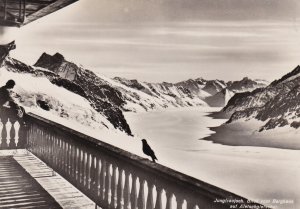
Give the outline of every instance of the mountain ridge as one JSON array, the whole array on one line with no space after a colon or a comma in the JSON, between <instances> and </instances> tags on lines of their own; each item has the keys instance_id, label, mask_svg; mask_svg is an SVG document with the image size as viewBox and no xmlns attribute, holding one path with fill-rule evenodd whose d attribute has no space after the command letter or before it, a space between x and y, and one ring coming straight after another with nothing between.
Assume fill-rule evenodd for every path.
<instances>
[{"instance_id":1,"label":"mountain ridge","mask_svg":"<svg viewBox=\"0 0 300 209\"><path fill-rule=\"evenodd\" d=\"M259 88L251 92L236 94L230 99L227 105L223 108L221 112L230 117L227 123L232 123L239 120L247 120L256 119L265 123L260 127L258 131L263 131L273 129L280 127L288 126L298 128L300 123L300 67L299 65L281 78L272 82L271 84L263 88Z\"/></svg>"},{"instance_id":2,"label":"mountain ridge","mask_svg":"<svg viewBox=\"0 0 300 209\"><path fill-rule=\"evenodd\" d=\"M245 91L265 85L263 82L258 82L249 79L245 79L238 81L227 82L220 80L206 80L202 78L191 79L175 83L164 82L158 83L141 82L135 79L128 79L117 77L113 79L106 78L65 59L63 55L59 53L52 55L43 53L34 65L30 66L10 57L5 58L4 64L8 70L21 73L29 73L35 76L45 77L49 79L51 83L60 86L81 96L87 99L95 110L105 115L110 122L117 128L124 131L131 136L131 130L124 117L123 111L145 111L175 107L217 106L220 107L226 104L230 97L236 92ZM247 83L253 84L252 86Z\"/></svg>"}]
</instances>

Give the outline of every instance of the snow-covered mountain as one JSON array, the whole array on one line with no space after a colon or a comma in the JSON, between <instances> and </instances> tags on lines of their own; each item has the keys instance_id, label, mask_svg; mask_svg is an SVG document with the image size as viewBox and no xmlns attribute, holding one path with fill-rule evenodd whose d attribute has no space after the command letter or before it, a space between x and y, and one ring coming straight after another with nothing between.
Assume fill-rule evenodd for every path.
<instances>
[{"instance_id":1,"label":"snow-covered mountain","mask_svg":"<svg viewBox=\"0 0 300 209\"><path fill-rule=\"evenodd\" d=\"M24 107L26 111L29 111L39 115L48 117L50 113L52 118L70 120L75 120L84 126L88 126L99 130L106 129L114 129L113 125L108 121L106 116L98 112L91 106L89 101L83 97L64 88L51 83L46 77L37 76L27 73L18 73L7 70L4 66L0 70L0 85L3 86L9 79L13 79L17 83L12 93L15 100L17 102Z\"/></svg>"},{"instance_id":2,"label":"snow-covered mountain","mask_svg":"<svg viewBox=\"0 0 300 209\"><path fill-rule=\"evenodd\" d=\"M202 78L188 80L176 83L154 83L142 82L118 77L111 79L101 75L97 75L93 72L65 59L64 56L58 53L51 55L43 53L34 66L30 66L10 57L6 58L3 63L3 68L10 72L30 74L35 77L43 78L47 78L53 85L61 87L86 99L90 105L94 110L102 115L116 128L126 132L127 134L131 134L130 128L123 115L123 111L144 111L168 108L172 108L196 106L214 106L221 107L225 105L235 92L242 92L253 89L258 87L265 86L265 83L261 81L256 81L245 78L241 81L227 82L220 80L206 80ZM44 106L50 109L55 107L50 100L43 97L35 101L34 104L42 108ZM63 115L65 113L59 112Z\"/></svg>"},{"instance_id":3,"label":"snow-covered mountain","mask_svg":"<svg viewBox=\"0 0 300 209\"><path fill-rule=\"evenodd\" d=\"M279 127L289 126L298 129L300 126L300 66L297 66L295 69L278 80L276 80L266 87L257 89L251 92L241 93L235 94L229 101L222 111L225 115L230 116L228 123L240 120L246 120L248 121L254 119L263 122L258 131L262 131L272 129Z\"/></svg>"},{"instance_id":4,"label":"snow-covered mountain","mask_svg":"<svg viewBox=\"0 0 300 209\"><path fill-rule=\"evenodd\" d=\"M110 85L98 78L95 74L76 65L70 62L63 61L58 59L59 54L56 54L53 61L51 58L49 64L54 64L50 66L60 67L62 65L68 67L68 72L73 72L73 75L67 74L63 75L53 71L55 68L51 68L47 69L36 66L29 66L15 59L8 57L3 61L3 69L18 74L29 74L34 77L45 78L49 80L53 84L76 94L86 99L91 107L97 112L104 116L114 127L126 132L127 134L131 134L131 131L127 123L119 106L123 101L119 97L120 93L116 90L112 89ZM34 101L34 105L38 105L37 100ZM44 101L49 103L51 99ZM21 104L26 107L26 103ZM41 57L45 57L44 53ZM43 61L43 59L39 59L39 61ZM38 84L35 88L39 88ZM46 58L50 58L47 55ZM63 68L57 68L59 69L65 69Z\"/></svg>"},{"instance_id":5,"label":"snow-covered mountain","mask_svg":"<svg viewBox=\"0 0 300 209\"><path fill-rule=\"evenodd\" d=\"M97 95L98 99L107 101L125 111L133 111L148 110L173 107L205 106L207 105L212 106L223 107L234 93L252 90L258 87L265 86L265 82L253 81L249 79L244 79L240 81L228 82L227 83L221 80L206 80L202 78L194 79L190 79L186 81L175 83L169 83L165 82L161 83L149 83L117 77L112 80L101 75L97 75L92 72L66 60L61 54L57 53L52 56L44 53L39 59L34 66L46 69L52 72L54 72L61 77L70 81L74 82L82 88L88 95L95 94Z\"/></svg>"},{"instance_id":6,"label":"snow-covered mountain","mask_svg":"<svg viewBox=\"0 0 300 209\"><path fill-rule=\"evenodd\" d=\"M140 82L136 80L130 80L123 78L117 77L113 79L121 84L133 89L143 92L153 98L153 101L163 101L162 105L156 102L148 103L149 101L144 101L142 106L146 109L160 107L177 107L200 106L204 106L221 107L225 106L230 98L237 92L251 91L256 88L266 86L266 81L259 81L251 80L247 78L240 81L228 82L227 83L221 80L206 80L202 78L194 79L189 79L189 80L176 83L169 83L165 82L161 83L156 83ZM134 102L139 103L141 97L139 97L139 100Z\"/></svg>"}]
</instances>

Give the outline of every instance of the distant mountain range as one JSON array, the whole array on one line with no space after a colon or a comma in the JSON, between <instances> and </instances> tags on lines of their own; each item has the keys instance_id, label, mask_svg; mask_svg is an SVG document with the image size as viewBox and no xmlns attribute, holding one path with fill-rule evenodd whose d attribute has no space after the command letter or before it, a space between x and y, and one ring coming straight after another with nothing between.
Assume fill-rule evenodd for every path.
<instances>
[{"instance_id":1,"label":"distant mountain range","mask_svg":"<svg viewBox=\"0 0 300 209\"><path fill-rule=\"evenodd\" d=\"M300 127L300 66L297 66L294 70L279 79L274 81L266 87L256 89L251 92L237 93L231 98L221 112L224 116L230 117L228 123L232 123L236 121L247 121L255 119L265 123L259 129L260 132L266 130L274 129L278 127L290 126L296 129Z\"/></svg>"},{"instance_id":2,"label":"distant mountain range","mask_svg":"<svg viewBox=\"0 0 300 209\"><path fill-rule=\"evenodd\" d=\"M29 66L15 59L8 57L4 60L3 66L10 71L22 73L29 73L38 76L47 78L54 84L60 86L81 96L87 99L95 110L106 116L109 121L117 128L131 134L130 128L123 115L123 111L145 111L173 107L183 107L206 106L223 107L235 93L246 92L259 88L265 87L268 82L261 80L253 80L246 78L239 81L233 81L227 82L220 80L206 80L202 78L188 80L176 83L170 83L166 82L158 83L151 83L117 77L111 79L97 74L65 59L64 56L58 53L51 55L43 53L34 66Z\"/></svg>"},{"instance_id":3,"label":"distant mountain range","mask_svg":"<svg viewBox=\"0 0 300 209\"><path fill-rule=\"evenodd\" d=\"M221 107L225 106L228 100L237 92L251 91L252 90L261 87L266 86L267 81L258 81L245 78L240 81L228 82L227 83L221 80L206 80L202 78L192 79L176 83L169 83L165 82L161 83L156 83L140 82L136 80L130 80L122 78L116 77L114 80L126 86L143 92L152 97L153 97L153 101L158 100L164 102L160 105L153 102L149 105L144 105L146 110L157 106L169 107L173 107L200 106L206 105L214 107Z\"/></svg>"}]
</instances>

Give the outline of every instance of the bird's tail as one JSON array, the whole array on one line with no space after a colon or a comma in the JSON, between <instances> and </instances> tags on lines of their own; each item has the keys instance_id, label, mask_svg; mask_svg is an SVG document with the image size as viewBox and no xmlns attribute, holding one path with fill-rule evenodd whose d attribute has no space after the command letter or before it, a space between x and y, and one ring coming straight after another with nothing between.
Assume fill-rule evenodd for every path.
<instances>
[{"instance_id":1,"label":"bird's tail","mask_svg":"<svg viewBox=\"0 0 300 209\"><path fill-rule=\"evenodd\" d=\"M151 156L153 162L157 162L155 161L158 160L156 156L154 155L155 156Z\"/></svg>"}]
</instances>

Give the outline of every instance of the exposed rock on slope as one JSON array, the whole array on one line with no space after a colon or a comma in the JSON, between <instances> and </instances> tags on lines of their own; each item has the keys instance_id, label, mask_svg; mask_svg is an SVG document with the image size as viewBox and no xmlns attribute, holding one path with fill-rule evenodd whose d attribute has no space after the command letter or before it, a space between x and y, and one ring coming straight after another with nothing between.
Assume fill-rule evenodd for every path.
<instances>
[{"instance_id":1,"label":"exposed rock on slope","mask_svg":"<svg viewBox=\"0 0 300 209\"><path fill-rule=\"evenodd\" d=\"M229 123L241 119L248 120L252 118L266 122L259 130L260 131L286 126L288 125L295 128L299 128L300 118L300 66L297 66L293 71L287 74L280 79L273 82L268 86L264 88L257 89L251 92L237 94L232 97L226 106L222 111L228 115L231 115Z\"/></svg>"},{"instance_id":2,"label":"exposed rock on slope","mask_svg":"<svg viewBox=\"0 0 300 209\"><path fill-rule=\"evenodd\" d=\"M90 101L92 105L97 111L102 112L115 127L125 131L129 134L131 134L131 131L126 121L120 108L125 102L121 99L121 93L117 90L113 88L105 81L101 79L93 72L78 66L72 62L66 61L62 55L58 53L52 56L44 53L38 60L34 66L44 68L49 70L55 73L61 77L70 81L81 87L84 91L86 95L86 98Z\"/></svg>"},{"instance_id":3,"label":"exposed rock on slope","mask_svg":"<svg viewBox=\"0 0 300 209\"><path fill-rule=\"evenodd\" d=\"M57 54L51 56L44 53L33 68L19 61L9 57L4 62L5 68L14 72L30 73L39 76L45 76L54 84L61 86L87 99L95 110L105 115L109 121L113 124L114 127L124 131L131 135L131 131L124 117L122 112L118 106L123 102L119 97L120 93L116 90L110 87L106 82L101 80L91 71L85 70L73 63L64 60L63 55Z\"/></svg>"}]
</instances>

